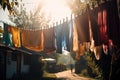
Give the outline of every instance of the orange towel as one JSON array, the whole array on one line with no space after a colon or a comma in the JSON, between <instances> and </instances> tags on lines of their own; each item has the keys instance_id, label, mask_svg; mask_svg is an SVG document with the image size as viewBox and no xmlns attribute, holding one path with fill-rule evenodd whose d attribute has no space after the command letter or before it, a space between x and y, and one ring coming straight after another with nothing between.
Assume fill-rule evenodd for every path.
<instances>
[{"instance_id":1,"label":"orange towel","mask_svg":"<svg viewBox=\"0 0 120 80\"><path fill-rule=\"evenodd\" d=\"M78 60L80 56L78 50L79 50L78 45L79 41L78 43L78 35L76 25L74 21L73 26L73 51L77 52L76 53L76 59Z\"/></svg>"},{"instance_id":2,"label":"orange towel","mask_svg":"<svg viewBox=\"0 0 120 80\"><path fill-rule=\"evenodd\" d=\"M20 34L20 29L16 27L14 27L8 26L7 29L8 32L12 34L12 42L15 47L21 47Z\"/></svg>"},{"instance_id":3,"label":"orange towel","mask_svg":"<svg viewBox=\"0 0 120 80\"><path fill-rule=\"evenodd\" d=\"M43 45L44 42L44 40L43 31L41 30L35 31L23 30L22 31L22 45L27 48L31 50L38 51L42 51L44 47L44 43Z\"/></svg>"}]
</instances>

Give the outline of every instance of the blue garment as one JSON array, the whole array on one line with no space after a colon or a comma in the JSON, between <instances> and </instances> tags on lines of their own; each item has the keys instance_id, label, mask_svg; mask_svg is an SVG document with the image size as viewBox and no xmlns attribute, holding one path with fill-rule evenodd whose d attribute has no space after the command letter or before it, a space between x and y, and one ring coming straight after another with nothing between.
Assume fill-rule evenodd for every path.
<instances>
[{"instance_id":1,"label":"blue garment","mask_svg":"<svg viewBox=\"0 0 120 80\"><path fill-rule=\"evenodd\" d=\"M70 22L63 22L63 23L58 25L58 26L55 27L55 31L56 43L57 48L56 52L61 53L62 53L62 49L69 51L72 49L72 40L73 34L72 36L73 31L71 30L73 30L72 21L68 21Z\"/></svg>"},{"instance_id":2,"label":"blue garment","mask_svg":"<svg viewBox=\"0 0 120 80\"><path fill-rule=\"evenodd\" d=\"M56 49L57 47L56 52L58 53L62 53L62 25L60 24L58 25L53 29L55 29L55 33L56 43Z\"/></svg>"},{"instance_id":3,"label":"blue garment","mask_svg":"<svg viewBox=\"0 0 120 80\"><path fill-rule=\"evenodd\" d=\"M69 34L69 45L67 46L69 46L67 50L70 51L73 49L73 20L72 19L68 22Z\"/></svg>"},{"instance_id":4,"label":"blue garment","mask_svg":"<svg viewBox=\"0 0 120 80\"><path fill-rule=\"evenodd\" d=\"M2 42L7 46L12 46L12 38L11 40L12 35L11 34L7 32L7 27L8 25L4 23L4 30Z\"/></svg>"},{"instance_id":5,"label":"blue garment","mask_svg":"<svg viewBox=\"0 0 120 80\"><path fill-rule=\"evenodd\" d=\"M64 50L67 50L69 46L68 47L69 43L69 29L67 21L66 23L65 21L62 25L62 46Z\"/></svg>"}]
</instances>

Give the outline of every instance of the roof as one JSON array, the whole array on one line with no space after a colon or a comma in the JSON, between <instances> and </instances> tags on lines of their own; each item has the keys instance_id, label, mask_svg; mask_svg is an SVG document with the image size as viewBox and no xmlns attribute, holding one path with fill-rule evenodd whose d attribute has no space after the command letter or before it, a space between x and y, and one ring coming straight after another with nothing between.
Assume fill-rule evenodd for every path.
<instances>
[{"instance_id":1,"label":"roof","mask_svg":"<svg viewBox=\"0 0 120 80\"><path fill-rule=\"evenodd\" d=\"M18 48L7 46L3 44L0 44L0 50L2 48L6 50L16 51L26 54L32 55L33 54L29 52Z\"/></svg>"}]
</instances>

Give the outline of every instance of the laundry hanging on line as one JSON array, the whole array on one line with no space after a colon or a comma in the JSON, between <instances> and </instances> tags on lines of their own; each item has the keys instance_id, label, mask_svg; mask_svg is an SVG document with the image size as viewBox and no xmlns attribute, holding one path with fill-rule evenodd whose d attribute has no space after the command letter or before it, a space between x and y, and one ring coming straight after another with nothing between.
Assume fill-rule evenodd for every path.
<instances>
[{"instance_id":1,"label":"laundry hanging on line","mask_svg":"<svg viewBox=\"0 0 120 80\"><path fill-rule=\"evenodd\" d=\"M99 46L105 43L106 43L107 39L112 39L114 44L119 46L120 40L120 38L118 37L120 33L120 30L117 15L118 17L116 9L115 1L113 1L114 4L111 3L113 2L110 2L102 4L92 10L90 10L90 17L92 33L94 42L95 42L95 46ZM87 13L79 15L73 19L75 20L71 22L62 21L64 22L60 24L59 24L54 27L55 33L49 35L54 38L55 38L55 42L53 38L53 44L54 42L56 43L50 46L52 47L53 45L53 50L55 50L59 53L62 53L62 50L63 48L68 51L71 51L75 49L74 46L75 43L74 42L75 38L77 41L78 40L77 44L78 46L79 47L80 44L84 42L90 42L90 34L89 30L88 15ZM43 37L43 40L38 44L39 48L37 47L40 50L34 49L33 49L37 43L40 39L40 37L38 40L38 37L36 39L37 41L30 42L28 41L24 42L23 37L31 41L36 37L34 35L34 38L30 37L25 37L25 35L21 35L22 41L21 40L22 46L26 47L24 46L29 46L28 50L29 49L40 51L45 50L49 52L52 48L49 48L50 45L48 46L45 45L49 43L45 42L47 41L47 33L38 33L39 35L37 36L41 36ZM11 45L15 45L14 46L20 41L15 42L12 36L10 39L8 36L9 40L3 38L3 42L6 43L6 45L10 45L10 44L10 41L13 40L14 43L11 43ZM72 24L76 24L76 33L78 36L76 38L74 36L74 25ZM115 14L112 14L112 12L114 7L115 9ZM13 36L15 35L11 35L13 34L9 32L9 35ZM78 49L77 47L75 51L79 51L79 48ZM33 34L35 31L35 35L36 33L37 30L32 32ZM21 30L21 34L23 34L23 30ZM29 30L28 31L28 32L31 37L32 34L30 35ZM110 11L110 7L112 9L112 11ZM29 42L30 44L29 44L25 42ZM111 19L113 20L115 21L111 21ZM5 35L5 31L3 34ZM20 48L20 44L18 44L19 46ZM47 29L49 30L52 28ZM49 41L52 41L52 37L51 40ZM45 31L49 32L47 30ZM4 40L5 40L7 41L5 42ZM7 31L6 29L4 30ZM18 37L17 39L19 40ZM109 6L113 6L111 7ZM117 19L118 21L116 21ZM55 45L55 48L54 47Z\"/></svg>"},{"instance_id":2,"label":"laundry hanging on line","mask_svg":"<svg viewBox=\"0 0 120 80\"><path fill-rule=\"evenodd\" d=\"M4 23L4 27L3 31L4 29L2 41L6 46L12 46L13 45L12 42L12 36L7 30L8 25Z\"/></svg>"},{"instance_id":3,"label":"laundry hanging on line","mask_svg":"<svg viewBox=\"0 0 120 80\"><path fill-rule=\"evenodd\" d=\"M56 50L55 45L55 38L54 27L53 27L49 29L43 29L44 43L44 51L47 53L49 53Z\"/></svg>"},{"instance_id":4,"label":"laundry hanging on line","mask_svg":"<svg viewBox=\"0 0 120 80\"><path fill-rule=\"evenodd\" d=\"M7 30L12 36L12 42L13 46L17 47L21 47L20 34L20 29L16 27L7 26Z\"/></svg>"},{"instance_id":5,"label":"laundry hanging on line","mask_svg":"<svg viewBox=\"0 0 120 80\"><path fill-rule=\"evenodd\" d=\"M41 30L36 31L22 30L21 32L22 42L22 46L26 47L28 49L35 51L43 51L44 46L44 42L43 31Z\"/></svg>"}]
</instances>

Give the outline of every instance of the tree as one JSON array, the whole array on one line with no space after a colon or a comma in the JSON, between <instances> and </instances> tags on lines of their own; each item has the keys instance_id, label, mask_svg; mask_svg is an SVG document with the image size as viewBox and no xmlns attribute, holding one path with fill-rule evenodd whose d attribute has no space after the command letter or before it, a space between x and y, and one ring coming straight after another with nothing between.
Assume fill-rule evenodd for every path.
<instances>
[{"instance_id":1,"label":"tree","mask_svg":"<svg viewBox=\"0 0 120 80\"><path fill-rule=\"evenodd\" d=\"M16 14L18 15L14 16L10 16L10 18L15 24L16 22L16 25L20 28L32 29L36 30L42 28L44 26L48 26L49 20L50 22L50 18L49 16L46 20L45 15L46 14L41 12L42 6L42 1L38 6L38 8L33 12L29 11L31 12L27 12L25 8L23 7L25 6L21 6L22 8L21 7L21 12L19 13ZM16 8L16 12L18 12L17 10Z\"/></svg>"},{"instance_id":2,"label":"tree","mask_svg":"<svg viewBox=\"0 0 120 80\"><path fill-rule=\"evenodd\" d=\"M7 10L9 11L10 15L12 15L10 14L16 15L16 11L15 13L14 7L19 5L17 1L17 0L14 1L15 0L12 0L12 2L9 1L11 0L0 0L0 4L2 9L5 10L7 6Z\"/></svg>"},{"instance_id":3,"label":"tree","mask_svg":"<svg viewBox=\"0 0 120 80\"><path fill-rule=\"evenodd\" d=\"M92 8L99 4L101 0L67 0L67 3L71 9L73 14L80 14L86 12L88 4L90 8ZM107 0L102 0L105 1Z\"/></svg>"},{"instance_id":4,"label":"tree","mask_svg":"<svg viewBox=\"0 0 120 80\"><path fill-rule=\"evenodd\" d=\"M89 76L94 77L99 79L103 79L103 75L102 77L103 74L101 69L98 63L96 62L98 62L95 57L93 52L89 51L90 52L86 52L85 57L85 58L87 61L88 68L88 72Z\"/></svg>"}]
</instances>

